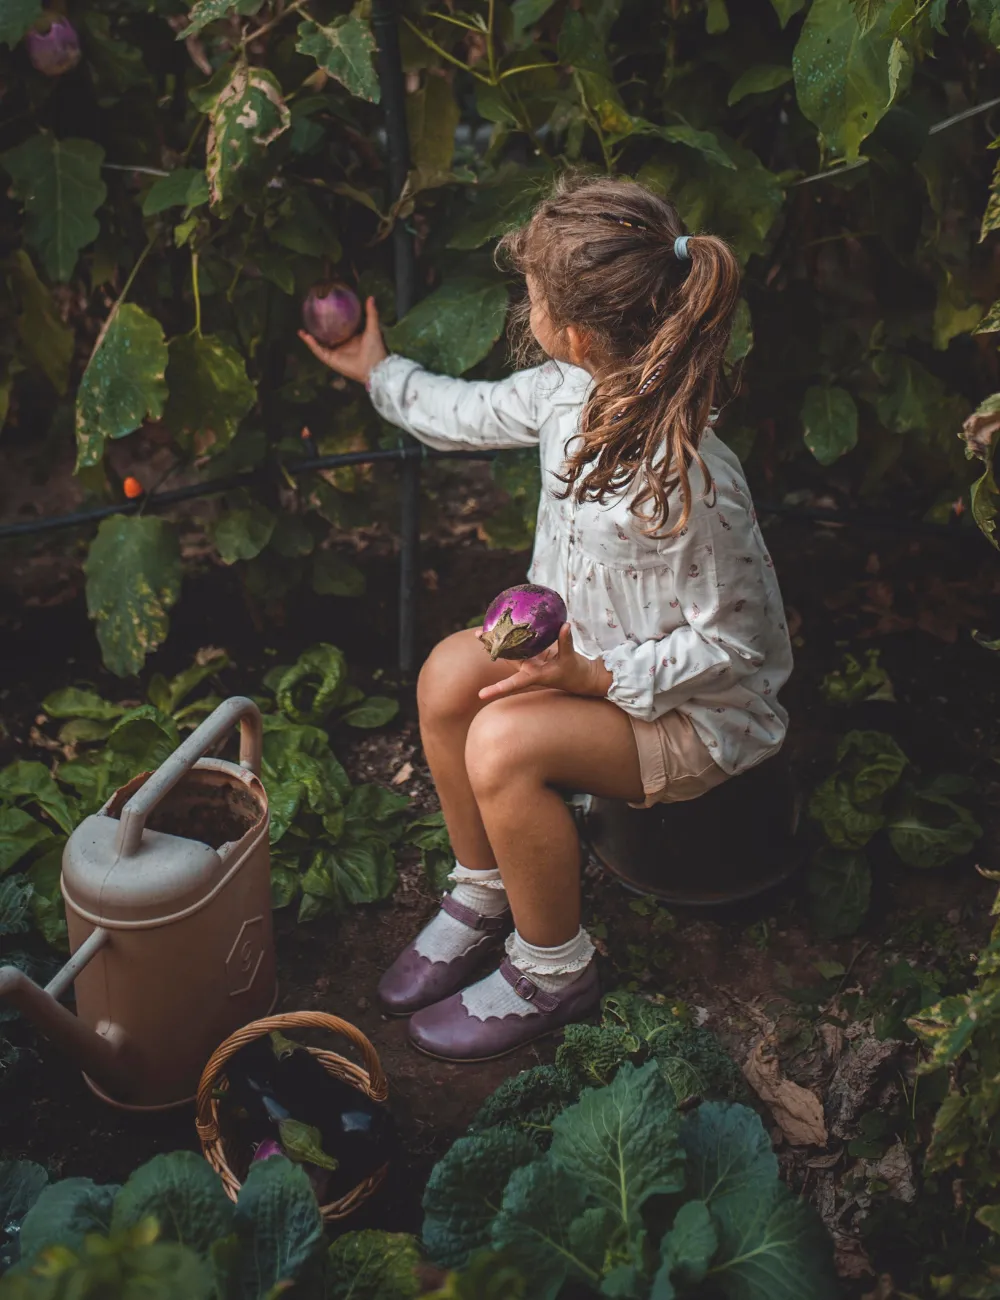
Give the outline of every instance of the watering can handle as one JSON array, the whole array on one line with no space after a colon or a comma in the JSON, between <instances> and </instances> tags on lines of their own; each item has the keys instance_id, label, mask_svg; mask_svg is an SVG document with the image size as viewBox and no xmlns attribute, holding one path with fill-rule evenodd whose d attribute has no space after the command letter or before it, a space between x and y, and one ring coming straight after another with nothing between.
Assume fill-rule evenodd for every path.
<instances>
[{"instance_id":1,"label":"watering can handle","mask_svg":"<svg viewBox=\"0 0 1000 1300\"><path fill-rule=\"evenodd\" d=\"M235 696L222 702L161 765L126 803L121 812L116 847L119 856L127 857L138 851L146 819L155 806L181 779L210 748L215 744L239 721L241 725L240 752L240 765L256 774L260 771L262 751L262 721L258 706L250 698Z\"/></svg>"}]
</instances>

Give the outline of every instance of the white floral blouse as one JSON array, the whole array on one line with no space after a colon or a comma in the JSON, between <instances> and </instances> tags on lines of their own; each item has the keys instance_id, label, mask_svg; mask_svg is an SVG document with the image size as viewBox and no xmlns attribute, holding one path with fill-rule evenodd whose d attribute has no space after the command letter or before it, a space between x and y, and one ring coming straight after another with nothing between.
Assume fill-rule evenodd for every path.
<instances>
[{"instance_id":1,"label":"white floral blouse","mask_svg":"<svg viewBox=\"0 0 1000 1300\"><path fill-rule=\"evenodd\" d=\"M432 447L490 449L539 446L543 482L530 580L560 592L566 603L577 649L589 658L602 657L614 680L607 697L635 718L652 721L674 708L687 715L720 768L733 775L774 754L784 739L788 715L776 699L793 666L781 594L738 458L710 429L699 446L714 485L714 493L696 494L688 524L675 538L649 538L629 511L628 492L602 504L561 499L558 477L568 445L579 433L580 414L592 379L584 370L551 361L495 383L467 381L431 374L414 362L392 354L373 369L368 386L378 413Z\"/></svg>"}]
</instances>

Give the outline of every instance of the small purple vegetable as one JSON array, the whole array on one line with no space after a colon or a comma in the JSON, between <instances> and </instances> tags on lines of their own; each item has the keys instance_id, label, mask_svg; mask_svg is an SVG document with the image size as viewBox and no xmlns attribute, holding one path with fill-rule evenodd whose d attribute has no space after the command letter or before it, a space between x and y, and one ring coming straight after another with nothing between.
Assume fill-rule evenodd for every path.
<instances>
[{"instance_id":1,"label":"small purple vegetable","mask_svg":"<svg viewBox=\"0 0 1000 1300\"><path fill-rule=\"evenodd\" d=\"M46 16L40 21L39 26L27 33L26 41L30 60L35 69L47 76L58 77L74 68L82 57L76 30L68 20L59 16Z\"/></svg>"},{"instance_id":2,"label":"small purple vegetable","mask_svg":"<svg viewBox=\"0 0 1000 1300\"><path fill-rule=\"evenodd\" d=\"M494 662L499 658L518 660L530 658L540 653L555 642L567 617L566 605L560 595L551 589L533 584L523 584L506 589L492 602L485 616L481 640Z\"/></svg>"},{"instance_id":3,"label":"small purple vegetable","mask_svg":"<svg viewBox=\"0 0 1000 1300\"><path fill-rule=\"evenodd\" d=\"M272 1139L266 1139L260 1143L255 1152L253 1158L253 1162L262 1161L274 1156L280 1156L285 1154L279 1142Z\"/></svg>"},{"instance_id":4,"label":"small purple vegetable","mask_svg":"<svg viewBox=\"0 0 1000 1300\"><path fill-rule=\"evenodd\" d=\"M361 306L357 297L350 288L338 281L314 286L309 292L303 304L303 322L306 330L321 343L329 347L334 347L344 342L356 332L361 319Z\"/></svg>"}]
</instances>

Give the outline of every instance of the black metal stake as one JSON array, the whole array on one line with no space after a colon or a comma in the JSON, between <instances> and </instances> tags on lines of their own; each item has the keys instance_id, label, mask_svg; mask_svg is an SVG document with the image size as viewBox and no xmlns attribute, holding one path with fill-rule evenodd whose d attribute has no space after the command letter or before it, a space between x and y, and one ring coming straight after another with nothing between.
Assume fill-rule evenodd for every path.
<instances>
[{"instance_id":1,"label":"black metal stake","mask_svg":"<svg viewBox=\"0 0 1000 1300\"><path fill-rule=\"evenodd\" d=\"M372 25L379 54L378 64L387 140L389 204L394 203L403 191L410 165L405 103L405 89L398 36L395 0L372 0ZM403 461L401 476L400 559L399 596L399 667L405 675L414 672L416 656L416 608L420 539L420 458L415 456ZM396 312L399 319L413 306L416 296L416 267L412 240L404 222L397 218L393 230L393 242Z\"/></svg>"}]
</instances>

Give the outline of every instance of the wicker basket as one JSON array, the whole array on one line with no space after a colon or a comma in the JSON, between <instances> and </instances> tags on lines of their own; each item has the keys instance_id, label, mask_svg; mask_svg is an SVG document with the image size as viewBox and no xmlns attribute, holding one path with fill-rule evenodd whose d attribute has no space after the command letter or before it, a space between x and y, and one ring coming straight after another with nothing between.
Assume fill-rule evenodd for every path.
<instances>
[{"instance_id":1,"label":"wicker basket","mask_svg":"<svg viewBox=\"0 0 1000 1300\"><path fill-rule=\"evenodd\" d=\"M205 1158L220 1176L225 1190L231 1200L236 1200L242 1184L230 1166L220 1125L216 1090L228 1087L224 1071L226 1063L241 1047L274 1031L283 1033L298 1028L324 1029L347 1038L361 1053L364 1063L362 1067L331 1051L307 1048L332 1076L356 1088L375 1101L385 1101L388 1094L387 1081L377 1054L369 1039L351 1024L335 1016L320 1012L302 1011L276 1015L252 1022L230 1035L216 1050L206 1065L199 1084L196 1105L196 1126ZM328 1222L344 1218L356 1210L380 1187L389 1167L384 1165L338 1200L321 1207L322 1218Z\"/></svg>"}]
</instances>

